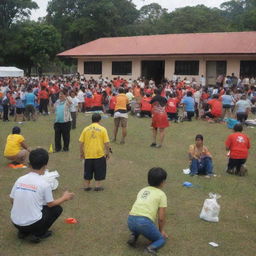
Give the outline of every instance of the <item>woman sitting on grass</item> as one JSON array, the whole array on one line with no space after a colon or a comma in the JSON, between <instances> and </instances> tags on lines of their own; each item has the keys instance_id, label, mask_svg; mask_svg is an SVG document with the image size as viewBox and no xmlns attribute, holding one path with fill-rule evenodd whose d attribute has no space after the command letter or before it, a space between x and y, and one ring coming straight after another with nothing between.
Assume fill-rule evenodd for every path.
<instances>
[{"instance_id":1,"label":"woman sitting on grass","mask_svg":"<svg viewBox=\"0 0 256 256\"><path fill-rule=\"evenodd\" d=\"M190 145L189 149L190 169L190 175L192 176L200 174L201 175L206 175L205 177L209 178L209 177L213 175L213 171L212 156L210 152L208 150L203 144L203 136L199 134L195 138L195 143L194 145Z\"/></svg>"},{"instance_id":2,"label":"woman sitting on grass","mask_svg":"<svg viewBox=\"0 0 256 256\"><path fill-rule=\"evenodd\" d=\"M4 157L11 161L12 161L13 164L27 164L28 158L29 153L30 151L28 147L24 142L25 140L23 136L21 134L20 136L21 130L19 127L13 127L12 132L12 134L8 135L5 147L4 153Z\"/></svg>"}]
</instances>

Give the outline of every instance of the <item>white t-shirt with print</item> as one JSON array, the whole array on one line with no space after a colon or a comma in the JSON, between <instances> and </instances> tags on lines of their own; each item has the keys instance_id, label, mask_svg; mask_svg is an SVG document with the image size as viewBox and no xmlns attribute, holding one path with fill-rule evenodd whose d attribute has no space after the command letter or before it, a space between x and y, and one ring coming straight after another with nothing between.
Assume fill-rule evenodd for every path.
<instances>
[{"instance_id":1,"label":"white t-shirt with print","mask_svg":"<svg viewBox=\"0 0 256 256\"><path fill-rule=\"evenodd\" d=\"M21 226L27 226L32 224L36 222L42 218L42 210L43 206L50 202L54 201L51 188L49 184L44 180L42 176L34 172L31 172L19 178L15 183L12 189L10 196L13 200L13 206L11 210L11 219L14 224Z\"/></svg>"}]
</instances>

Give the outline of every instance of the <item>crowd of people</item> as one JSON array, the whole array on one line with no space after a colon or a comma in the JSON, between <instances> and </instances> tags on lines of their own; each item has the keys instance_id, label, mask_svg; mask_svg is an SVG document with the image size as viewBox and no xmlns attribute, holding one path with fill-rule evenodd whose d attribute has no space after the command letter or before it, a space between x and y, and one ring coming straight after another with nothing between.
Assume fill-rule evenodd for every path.
<instances>
[{"instance_id":1,"label":"crowd of people","mask_svg":"<svg viewBox=\"0 0 256 256\"><path fill-rule=\"evenodd\" d=\"M126 144L128 112L141 118L148 117L152 118L152 142L149 146L160 149L163 145L165 134L165 128L169 127L169 122L192 121L194 117L212 122L221 122L226 118L235 117L239 122L234 127L234 133L229 135L225 143L229 158L227 173L244 176L246 172L245 164L250 146L250 139L243 133L243 126L250 112L255 113L256 91L254 78L237 79L235 75L218 77L215 86L207 87L203 75L199 82L184 79L164 80L159 86L152 80L147 80L140 78L134 81L118 77L112 80L100 77L96 80L92 78L86 79L79 75L69 77L19 78L8 78L0 79L0 111L3 121L9 121L10 115L17 121L36 121L40 115L48 115L54 111L55 152L64 151L69 151L70 133L71 129L76 129L77 112L92 111L92 123L83 130L79 138L81 159L84 159L84 191L92 191L91 180L95 179L94 191L103 191L102 181L106 178L107 165L106 161L110 156L111 148L107 130L100 124L101 118L100 112L111 115L114 120L114 130L112 142L116 142L119 128L122 128L120 144ZM60 215L62 211L61 204L65 201L72 199L74 194L67 191L58 199L54 200L50 188L39 176L43 174L48 162L48 153L43 149L31 150L25 143L19 127L15 126L7 139L4 156L13 163L24 164L30 163L32 171L28 174L18 179L14 185L10 196L13 204L11 215L12 222L18 230L18 237L23 238L32 234L32 241L37 243L51 235L49 228ZM131 234L128 244L134 246L140 234L153 242L145 249L153 256L159 248L163 246L168 236L164 230L167 201L166 195L161 189L164 185L167 175L166 171L161 168L152 168L148 173L148 187L144 188L139 192L128 218L128 224ZM212 155L204 144L204 135L198 134L195 138L195 144L190 145L188 152L191 177L202 174L208 177L213 176L213 162ZM158 215L158 228L154 223ZM30 206L33 201L35 206ZM21 204L25 200L26 204Z\"/></svg>"}]
</instances>

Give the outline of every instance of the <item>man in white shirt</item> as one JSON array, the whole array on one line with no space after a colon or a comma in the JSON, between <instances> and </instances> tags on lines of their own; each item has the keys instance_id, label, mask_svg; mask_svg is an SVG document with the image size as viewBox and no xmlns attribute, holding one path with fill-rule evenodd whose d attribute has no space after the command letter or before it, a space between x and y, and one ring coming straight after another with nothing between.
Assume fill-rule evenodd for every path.
<instances>
[{"instance_id":1,"label":"man in white shirt","mask_svg":"<svg viewBox=\"0 0 256 256\"><path fill-rule=\"evenodd\" d=\"M23 239L31 234L30 242L39 243L43 239L52 235L52 232L48 230L51 226L62 213L62 208L60 205L64 202L73 198L74 194L67 191L65 191L61 197L55 200L53 198L52 191L50 185L43 179L42 175L44 174L49 158L48 152L41 148L30 151L29 160L32 170L27 174L19 178L15 183L12 189L10 196L12 204L11 217L12 222L18 230L18 238Z\"/></svg>"}]
</instances>

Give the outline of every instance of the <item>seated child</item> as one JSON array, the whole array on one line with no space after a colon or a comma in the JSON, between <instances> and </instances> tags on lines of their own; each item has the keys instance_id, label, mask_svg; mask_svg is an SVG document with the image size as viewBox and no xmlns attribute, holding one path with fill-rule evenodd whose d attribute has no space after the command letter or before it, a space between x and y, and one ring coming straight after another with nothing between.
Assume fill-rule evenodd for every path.
<instances>
[{"instance_id":1,"label":"seated child","mask_svg":"<svg viewBox=\"0 0 256 256\"><path fill-rule=\"evenodd\" d=\"M200 174L202 175L206 175L207 178L211 176L213 173L213 169L212 158L211 154L208 150L203 144L203 136L199 134L195 138L195 143L194 145L190 145L189 150L190 167L190 171L191 171L190 175L192 176Z\"/></svg>"},{"instance_id":2,"label":"seated child","mask_svg":"<svg viewBox=\"0 0 256 256\"><path fill-rule=\"evenodd\" d=\"M135 246L137 240L140 234L149 239L152 243L144 250L148 253L152 255L156 255L157 250L162 247L165 243L167 237L168 237L164 230L165 222L165 215L167 204L167 198L164 192L161 190L164 184L167 177L166 171L161 168L157 167L149 170L148 175L148 186L139 191L137 198L129 214L128 221L128 226L131 232L130 238L127 243L131 246ZM158 228L155 222L158 215Z\"/></svg>"}]
</instances>

